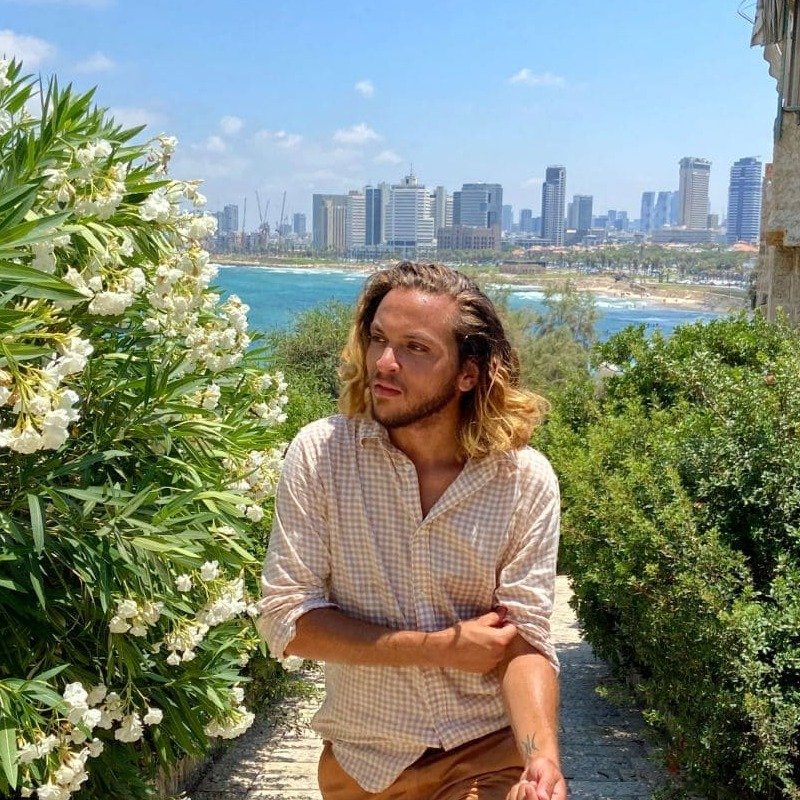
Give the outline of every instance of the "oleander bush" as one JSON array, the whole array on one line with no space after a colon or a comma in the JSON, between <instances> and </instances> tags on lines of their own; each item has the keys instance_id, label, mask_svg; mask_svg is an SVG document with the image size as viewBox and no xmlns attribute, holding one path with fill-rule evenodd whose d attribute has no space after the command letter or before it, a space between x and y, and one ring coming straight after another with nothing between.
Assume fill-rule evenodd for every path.
<instances>
[{"instance_id":1,"label":"oleander bush","mask_svg":"<svg viewBox=\"0 0 800 800\"><path fill-rule=\"evenodd\" d=\"M234 295L224 300L210 286L215 271L200 243L213 231L214 220L194 209L204 203L196 183L170 180L166 169L176 141L164 135L142 144L141 129L124 130L92 103L92 95L26 78L17 62L0 61L0 796L63 800L78 790L83 798L136 798L150 795L154 776L187 754L203 755L214 738L237 736L253 717L242 701L248 660L260 650L253 621L259 569L271 497L283 450L278 429L285 421L286 385L281 375L267 372L247 333L246 307ZM259 679L280 673L262 652Z\"/></svg>"},{"instance_id":2,"label":"oleander bush","mask_svg":"<svg viewBox=\"0 0 800 800\"><path fill-rule=\"evenodd\" d=\"M649 720L667 736L667 762L711 798L800 798L800 347L800 333L782 321L774 324L744 316L682 327L666 340L656 334L648 340L642 327L625 330L597 349L597 361L614 363L621 371L598 386L579 382L561 398L538 441L560 474L564 505L562 566L573 578L577 611L593 648L635 683Z\"/></svg>"}]
</instances>

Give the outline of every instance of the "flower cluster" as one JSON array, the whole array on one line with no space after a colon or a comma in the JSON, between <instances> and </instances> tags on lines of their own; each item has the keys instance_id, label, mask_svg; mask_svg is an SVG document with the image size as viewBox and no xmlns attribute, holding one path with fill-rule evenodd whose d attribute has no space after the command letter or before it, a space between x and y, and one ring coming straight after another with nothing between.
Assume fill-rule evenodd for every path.
<instances>
[{"instance_id":1,"label":"flower cluster","mask_svg":"<svg viewBox=\"0 0 800 800\"><path fill-rule=\"evenodd\" d=\"M233 709L225 716L215 718L204 727L205 734L211 737L217 737L229 739L242 735L252 724L255 716L243 706L244 693L241 687L236 686L230 690L230 699Z\"/></svg>"},{"instance_id":2,"label":"flower cluster","mask_svg":"<svg viewBox=\"0 0 800 800\"><path fill-rule=\"evenodd\" d=\"M117 600L117 608L109 623L109 629L111 633L120 634L130 632L132 636L142 637L146 636L148 628L157 625L164 607L163 602L157 602L145 601L141 604L129 598Z\"/></svg>"},{"instance_id":3,"label":"flower cluster","mask_svg":"<svg viewBox=\"0 0 800 800\"><path fill-rule=\"evenodd\" d=\"M247 601L245 594L244 579L240 576L232 580L225 580L221 572L218 561L206 561L195 576L185 573L178 575L175 579L175 588L182 593L187 593L198 587L202 587L206 598L204 603L192 618L180 621L175 626L164 638L162 644L168 652L166 663L173 666L192 660L197 656L195 651L211 628L231 620L244 613L254 617L258 612L256 605ZM225 528L222 533L235 536L233 529Z\"/></svg>"},{"instance_id":4,"label":"flower cluster","mask_svg":"<svg viewBox=\"0 0 800 800\"><path fill-rule=\"evenodd\" d=\"M265 425L273 426L285 422L286 416L284 409L289 400L286 394L287 385L282 371L277 371L273 374L264 373L259 380L258 393L262 395L271 389L275 395L268 401L254 404L251 409L252 413Z\"/></svg>"},{"instance_id":5,"label":"flower cluster","mask_svg":"<svg viewBox=\"0 0 800 800\"><path fill-rule=\"evenodd\" d=\"M227 485L230 490L240 492L254 501L259 502L274 495L280 473L282 468L285 445L279 445L267 451L251 451L242 462L229 457L224 459L223 465L230 474L231 482Z\"/></svg>"},{"instance_id":6,"label":"flower cluster","mask_svg":"<svg viewBox=\"0 0 800 800\"><path fill-rule=\"evenodd\" d=\"M45 734L40 731L32 742L23 740L18 743L18 761L28 778L22 785L22 797L31 797L34 791L40 799L65 800L88 779L87 761L102 754L104 742L96 737L89 739L95 728L110 730L118 723L113 737L120 742L134 742L142 738L145 725L158 725L164 717L160 708L148 707L142 718L136 709L128 710L117 693L108 691L102 683L87 689L78 681L65 685L62 698L66 716L55 733ZM44 769L40 768L34 772L27 766L44 759ZM42 777L34 790L32 783L33 775Z\"/></svg>"},{"instance_id":7,"label":"flower cluster","mask_svg":"<svg viewBox=\"0 0 800 800\"><path fill-rule=\"evenodd\" d=\"M0 368L0 409L10 406L13 414L17 415L13 427L0 429L0 447L6 447L17 452L29 454L43 449L57 449L67 440L69 425L77 420L79 415L75 407L79 400L76 392L63 386L62 382L67 378L83 371L94 348L89 341L80 337L75 329L69 335L56 337L56 350L44 367L21 364L16 365L15 375Z\"/></svg>"}]
</instances>

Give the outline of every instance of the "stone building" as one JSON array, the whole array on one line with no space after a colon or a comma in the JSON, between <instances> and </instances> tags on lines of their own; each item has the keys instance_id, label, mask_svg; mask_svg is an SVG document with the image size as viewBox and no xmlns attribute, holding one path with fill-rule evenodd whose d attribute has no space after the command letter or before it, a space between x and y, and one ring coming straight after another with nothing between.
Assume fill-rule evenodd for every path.
<instances>
[{"instance_id":1,"label":"stone building","mask_svg":"<svg viewBox=\"0 0 800 800\"><path fill-rule=\"evenodd\" d=\"M778 116L775 122L775 140L772 164L768 165L763 184L762 231L757 274L755 306L764 310L769 319L774 319L778 309L782 308L793 323L800 324L800 0L758 0L751 44L763 46L770 73L776 80L780 100Z\"/></svg>"}]
</instances>

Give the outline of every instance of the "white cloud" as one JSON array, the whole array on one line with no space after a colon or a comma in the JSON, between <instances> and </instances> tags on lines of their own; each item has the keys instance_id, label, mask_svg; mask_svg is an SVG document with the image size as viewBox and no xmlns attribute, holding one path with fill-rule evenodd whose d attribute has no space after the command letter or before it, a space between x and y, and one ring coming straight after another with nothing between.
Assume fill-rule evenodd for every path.
<instances>
[{"instance_id":1,"label":"white cloud","mask_svg":"<svg viewBox=\"0 0 800 800\"><path fill-rule=\"evenodd\" d=\"M262 129L255 134L254 141L258 143L265 142L272 143L278 146L286 149L290 149L294 148L302 142L303 138L300 134L289 133L283 130L273 131Z\"/></svg>"},{"instance_id":2,"label":"white cloud","mask_svg":"<svg viewBox=\"0 0 800 800\"><path fill-rule=\"evenodd\" d=\"M527 188L540 185L543 183L543 179L540 177L531 177L521 182L523 183L519 184L524 188Z\"/></svg>"},{"instance_id":3,"label":"white cloud","mask_svg":"<svg viewBox=\"0 0 800 800\"><path fill-rule=\"evenodd\" d=\"M56 48L50 43L37 37L18 34L9 29L2 29L0 33L0 56L15 57L22 60L24 68L29 69L36 68L56 54Z\"/></svg>"},{"instance_id":4,"label":"white cloud","mask_svg":"<svg viewBox=\"0 0 800 800\"><path fill-rule=\"evenodd\" d=\"M109 72L114 70L116 66L115 62L98 50L88 58L76 64L75 69L78 72L90 73L101 72Z\"/></svg>"},{"instance_id":5,"label":"white cloud","mask_svg":"<svg viewBox=\"0 0 800 800\"><path fill-rule=\"evenodd\" d=\"M508 79L508 82L512 84L520 84L530 86L540 86L559 87L564 86L565 82L564 78L549 72L535 73L528 68L522 68Z\"/></svg>"},{"instance_id":6,"label":"white cloud","mask_svg":"<svg viewBox=\"0 0 800 800\"><path fill-rule=\"evenodd\" d=\"M141 125L146 125L149 127L155 127L160 126L163 122L163 116L157 112L145 108L137 107L111 107L109 112L116 122L125 127L135 127Z\"/></svg>"},{"instance_id":7,"label":"white cloud","mask_svg":"<svg viewBox=\"0 0 800 800\"><path fill-rule=\"evenodd\" d=\"M224 153L227 149L227 145L218 135L210 135L203 146L207 152L214 153Z\"/></svg>"},{"instance_id":8,"label":"white cloud","mask_svg":"<svg viewBox=\"0 0 800 800\"><path fill-rule=\"evenodd\" d=\"M333 136L333 141L339 144L352 145L356 146L365 144L371 141L377 141L381 138L376 132L364 123L360 123L349 128L337 130Z\"/></svg>"},{"instance_id":9,"label":"white cloud","mask_svg":"<svg viewBox=\"0 0 800 800\"><path fill-rule=\"evenodd\" d=\"M372 98L375 91L372 81L365 79L357 82L354 86L354 90L366 98Z\"/></svg>"},{"instance_id":10,"label":"white cloud","mask_svg":"<svg viewBox=\"0 0 800 800\"><path fill-rule=\"evenodd\" d=\"M393 151L388 149L382 151L375 156L373 160L377 163L392 164L392 165L401 163L403 159Z\"/></svg>"},{"instance_id":11,"label":"white cloud","mask_svg":"<svg viewBox=\"0 0 800 800\"><path fill-rule=\"evenodd\" d=\"M220 128L225 135L234 135L240 132L243 126L243 121L241 118L234 116L224 116L220 121Z\"/></svg>"}]
</instances>

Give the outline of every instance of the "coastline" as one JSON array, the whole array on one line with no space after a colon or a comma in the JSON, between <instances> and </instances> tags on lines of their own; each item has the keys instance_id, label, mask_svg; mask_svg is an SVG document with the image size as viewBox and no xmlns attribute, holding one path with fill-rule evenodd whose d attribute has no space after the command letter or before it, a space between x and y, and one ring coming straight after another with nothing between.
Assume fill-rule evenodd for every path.
<instances>
[{"instance_id":1,"label":"coastline","mask_svg":"<svg viewBox=\"0 0 800 800\"><path fill-rule=\"evenodd\" d=\"M719 312L741 311L747 308L747 292L741 288L695 283L670 283L648 280L638 276L621 276L615 272L588 274L571 270L539 270L524 274L482 270L478 267L478 275L504 287L538 291L558 288L568 282L581 292L589 292L598 297L669 308L698 309ZM267 262L246 258L222 256L225 262L214 260L222 267L249 267L287 271L301 270L338 272L371 273L377 268L390 265L391 261L374 263L332 262L313 262L299 259L295 262L279 261Z\"/></svg>"}]
</instances>

